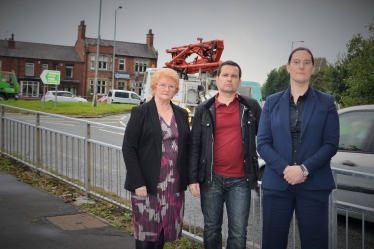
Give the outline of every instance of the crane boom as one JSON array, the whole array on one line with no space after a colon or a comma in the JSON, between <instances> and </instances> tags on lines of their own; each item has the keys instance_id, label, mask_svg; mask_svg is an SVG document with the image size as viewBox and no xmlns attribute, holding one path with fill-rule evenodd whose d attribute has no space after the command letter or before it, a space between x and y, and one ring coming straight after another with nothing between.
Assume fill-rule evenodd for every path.
<instances>
[{"instance_id":1,"label":"crane boom","mask_svg":"<svg viewBox=\"0 0 374 249\"><path fill-rule=\"evenodd\" d=\"M167 53L171 53L172 57L171 61L164 63L169 68L174 69L184 74L191 74L199 72L205 72L212 71L218 68L221 63L220 58L222 54L224 47L224 40L214 40L210 41L202 42L202 38L197 38L199 43L183 46L175 47L166 50ZM193 54L197 54L197 55L192 62L187 62L186 59Z\"/></svg>"}]
</instances>

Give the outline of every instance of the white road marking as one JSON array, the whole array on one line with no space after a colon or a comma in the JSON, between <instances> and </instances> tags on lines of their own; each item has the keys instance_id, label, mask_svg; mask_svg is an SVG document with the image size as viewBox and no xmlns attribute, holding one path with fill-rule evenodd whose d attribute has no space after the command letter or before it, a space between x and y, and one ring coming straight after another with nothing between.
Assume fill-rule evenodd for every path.
<instances>
[{"instance_id":1,"label":"white road marking","mask_svg":"<svg viewBox=\"0 0 374 249\"><path fill-rule=\"evenodd\" d=\"M120 133L106 130L102 129L98 129L101 131L102 131L115 134L123 135L123 133Z\"/></svg>"},{"instance_id":2,"label":"white road marking","mask_svg":"<svg viewBox=\"0 0 374 249\"><path fill-rule=\"evenodd\" d=\"M122 126L126 127L126 124L122 122L122 120L123 120L128 116L126 115L122 117L121 120L121 121L119 121Z\"/></svg>"}]
</instances>

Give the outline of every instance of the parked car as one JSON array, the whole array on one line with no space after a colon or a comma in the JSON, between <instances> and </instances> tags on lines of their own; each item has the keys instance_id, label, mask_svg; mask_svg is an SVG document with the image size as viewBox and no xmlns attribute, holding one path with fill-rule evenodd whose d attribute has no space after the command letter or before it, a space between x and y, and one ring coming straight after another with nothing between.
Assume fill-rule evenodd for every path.
<instances>
[{"instance_id":1,"label":"parked car","mask_svg":"<svg viewBox=\"0 0 374 249\"><path fill-rule=\"evenodd\" d=\"M370 174L374 174L374 105L361 105L338 110L340 125L340 132L339 149L337 153L331 160L331 167L341 169L356 171ZM371 208L374 208L374 180L362 179L339 174L337 178L337 200ZM262 159L259 159L260 174L260 178L262 178L266 164ZM348 216L361 219L361 214L350 212ZM374 216L367 216L364 220L374 222ZM345 215L345 211L339 209L338 214Z\"/></svg>"},{"instance_id":2,"label":"parked car","mask_svg":"<svg viewBox=\"0 0 374 249\"><path fill-rule=\"evenodd\" d=\"M139 105L141 101L141 99L139 96L139 95L132 91L122 90L118 90L114 89L109 91L107 101L108 104L117 103L132 104Z\"/></svg>"},{"instance_id":3,"label":"parked car","mask_svg":"<svg viewBox=\"0 0 374 249\"><path fill-rule=\"evenodd\" d=\"M374 105L361 105L338 110L340 123L340 134L339 149L337 153L332 159L331 166L336 168L361 172L364 173L374 174ZM338 174L337 182L337 200L372 208L374 207L374 180L362 179ZM349 216L357 218L361 218L360 214L350 212ZM368 216L364 219L374 223L374 216ZM345 212L338 211L343 215Z\"/></svg>"},{"instance_id":4,"label":"parked car","mask_svg":"<svg viewBox=\"0 0 374 249\"><path fill-rule=\"evenodd\" d=\"M101 102L106 103L107 101L108 95L104 94L106 95L103 95L99 100L98 98L98 102Z\"/></svg>"},{"instance_id":5,"label":"parked car","mask_svg":"<svg viewBox=\"0 0 374 249\"><path fill-rule=\"evenodd\" d=\"M68 91L57 91L57 102L87 102L87 100L83 98L75 96L75 95ZM56 91L48 91L41 99L42 102L45 98L45 101L55 101L56 97L55 95Z\"/></svg>"}]
</instances>

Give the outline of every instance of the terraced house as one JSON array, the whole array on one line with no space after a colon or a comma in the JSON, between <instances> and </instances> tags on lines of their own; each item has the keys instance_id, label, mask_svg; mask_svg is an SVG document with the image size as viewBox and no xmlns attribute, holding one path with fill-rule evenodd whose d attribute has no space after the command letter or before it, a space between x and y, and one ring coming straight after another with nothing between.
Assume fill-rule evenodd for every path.
<instances>
[{"instance_id":1,"label":"terraced house","mask_svg":"<svg viewBox=\"0 0 374 249\"><path fill-rule=\"evenodd\" d=\"M40 98L43 93L43 84L40 77L43 70L55 70L60 71L61 77L60 85L58 86L58 90L65 90L70 91L75 94L82 94L83 89L82 84L84 80L83 76L84 62L75 47L71 46L65 46L37 43L19 41L15 41L13 33L11 38L0 41L0 71L15 71L20 85L20 98ZM55 85L48 85L48 90L54 90Z\"/></svg>"},{"instance_id":2,"label":"terraced house","mask_svg":"<svg viewBox=\"0 0 374 249\"><path fill-rule=\"evenodd\" d=\"M73 94L90 98L92 96L96 70L96 65L98 65L97 92L98 96L108 93L109 89L116 89L133 90L140 94L143 78L143 74L148 67L157 67L157 62L158 54L153 45L154 35L150 29L146 36L146 43L135 43L120 41L116 41L115 59L113 59L114 40L100 39L98 62L96 61L97 53L97 38L92 38L86 37L86 26L83 20L78 27L78 35L77 40L74 46L66 46L20 41L16 41L12 33L12 38L0 40L0 71L14 71L16 74L21 87L21 98L28 99L36 99L41 97L43 93L43 84L40 77L43 70L56 70L61 72L61 84L57 86L58 90L64 90L72 92ZM54 85L48 85L46 90L54 90Z\"/></svg>"}]
</instances>

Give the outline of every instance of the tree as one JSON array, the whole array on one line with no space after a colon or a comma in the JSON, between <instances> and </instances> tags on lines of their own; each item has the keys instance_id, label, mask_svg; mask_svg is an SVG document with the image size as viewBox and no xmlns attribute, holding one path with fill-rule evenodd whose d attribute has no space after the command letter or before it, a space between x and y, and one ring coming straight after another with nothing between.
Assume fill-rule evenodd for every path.
<instances>
[{"instance_id":1,"label":"tree","mask_svg":"<svg viewBox=\"0 0 374 249\"><path fill-rule=\"evenodd\" d=\"M315 59L314 57L315 72L320 72L318 71L326 70L328 68L329 64L326 59L325 57L316 57Z\"/></svg>"},{"instance_id":2,"label":"tree","mask_svg":"<svg viewBox=\"0 0 374 249\"><path fill-rule=\"evenodd\" d=\"M328 93L334 96L335 101L340 104L343 104L343 99L347 96L349 87L348 86L345 79L349 77L349 72L347 68L346 60L344 57L343 59L339 59L335 64L328 67L329 68L325 70L324 80L326 84L325 89L326 93Z\"/></svg>"},{"instance_id":3,"label":"tree","mask_svg":"<svg viewBox=\"0 0 374 249\"><path fill-rule=\"evenodd\" d=\"M290 84L290 76L287 70L286 65L282 65L278 70L278 74L276 92L282 91L288 88Z\"/></svg>"},{"instance_id":4,"label":"tree","mask_svg":"<svg viewBox=\"0 0 374 249\"><path fill-rule=\"evenodd\" d=\"M266 81L263 85L262 90L263 99L265 99L275 91L274 88L275 80L276 82L277 73L276 69L274 69L267 75L268 77Z\"/></svg>"},{"instance_id":5,"label":"tree","mask_svg":"<svg viewBox=\"0 0 374 249\"><path fill-rule=\"evenodd\" d=\"M327 88L327 86L325 80L325 76L326 70L322 70L318 71L315 71L313 75L312 75L310 80L310 84L313 88L321 91L326 92Z\"/></svg>"},{"instance_id":6,"label":"tree","mask_svg":"<svg viewBox=\"0 0 374 249\"><path fill-rule=\"evenodd\" d=\"M262 94L264 99L270 95L284 90L289 86L290 82L290 78L286 68L286 65L282 65L278 70L274 69L268 74L268 77L262 88Z\"/></svg>"},{"instance_id":7,"label":"tree","mask_svg":"<svg viewBox=\"0 0 374 249\"><path fill-rule=\"evenodd\" d=\"M349 75L345 82L349 88L348 93L342 100L345 106L369 104L374 104L374 34L374 23L372 23L367 26L370 32L369 38L365 39L359 34L358 34L352 38L347 45L348 50L347 57L347 70L349 71Z\"/></svg>"}]
</instances>

